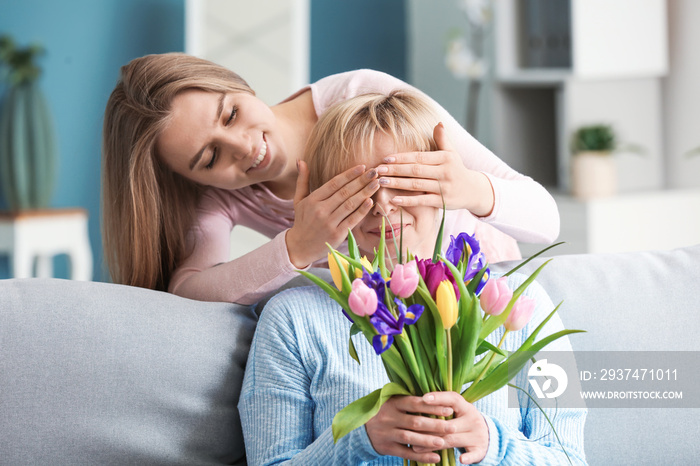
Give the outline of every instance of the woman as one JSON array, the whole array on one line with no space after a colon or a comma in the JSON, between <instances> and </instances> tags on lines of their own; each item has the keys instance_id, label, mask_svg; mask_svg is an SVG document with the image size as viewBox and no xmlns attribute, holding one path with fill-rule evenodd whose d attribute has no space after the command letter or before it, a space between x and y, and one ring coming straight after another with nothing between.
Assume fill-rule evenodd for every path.
<instances>
[{"instance_id":1,"label":"woman","mask_svg":"<svg viewBox=\"0 0 700 466\"><path fill-rule=\"evenodd\" d=\"M559 216L553 199L536 181L515 172L463 130L443 108L438 111L455 149L439 148L430 154L416 153L391 154L380 166L367 170L363 164L347 169L310 195L303 148L318 118L332 104L366 92L386 93L411 86L380 72L362 70L330 76L304 88L276 106L266 106L237 74L210 62L182 54L162 54L137 58L122 68L121 78L108 101L105 114L103 142L103 215L105 254L114 282L165 290L193 299L254 303L293 277L296 272L326 258L326 242L337 247L346 239L347 229L355 226L371 209L370 197L382 186L424 192L421 196L401 196L396 203L442 206L441 191L448 209L447 231L477 231L493 261L520 257L513 238L527 242L552 242L559 233ZM229 235L235 225L250 226L273 240L243 257L229 262Z\"/></svg>"},{"instance_id":2,"label":"woman","mask_svg":"<svg viewBox=\"0 0 700 466\"><path fill-rule=\"evenodd\" d=\"M383 364L369 343L354 339L361 365L351 359L346 342L351 323L342 315L338 305L316 286L286 291L272 298L262 314L252 345L239 402L248 462L253 465L272 464L328 465L365 464L401 465L404 458L429 464L441 460L434 450L453 449L463 464L564 464L569 463L543 413L524 395L519 395L520 409L509 409L505 387L471 405L455 392L429 393L422 397L392 397L364 427L357 428L334 444L331 428L333 416L349 403L388 383ZM307 152L314 185L323 186L323 182L349 166L360 163L378 167L388 155L404 150L430 151L440 144L431 137L435 120L427 103L414 95L396 92L388 96L375 94L355 97L326 111L311 135ZM382 217L386 217L388 225L401 232L404 246L419 258L431 257L441 218L438 208L430 206L398 206L393 200L404 196L417 197L423 194L382 187L373 196L374 208L353 230L360 252L370 257L379 244ZM585 464L583 445L584 410L562 409L546 410L573 464ZM504 349L515 350L554 307L542 288L532 284L525 293L538 302L534 317L522 332L512 332L505 341ZM557 315L542 330L546 336L563 328ZM565 337L547 348L572 351ZM514 380L519 387L528 387L525 370ZM496 345L503 335L501 328L488 337ZM327 151L336 154L332 168L324 161ZM523 276L510 278L510 288L515 289L523 280ZM387 241L388 255L399 257L392 241ZM420 415L455 416L451 421L432 419ZM433 132L440 138L439 128Z\"/></svg>"}]
</instances>

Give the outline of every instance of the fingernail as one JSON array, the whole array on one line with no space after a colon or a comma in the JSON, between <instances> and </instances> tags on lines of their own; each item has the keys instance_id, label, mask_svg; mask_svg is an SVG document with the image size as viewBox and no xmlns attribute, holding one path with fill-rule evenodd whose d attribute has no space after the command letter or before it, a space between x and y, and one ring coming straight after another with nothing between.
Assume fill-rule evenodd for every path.
<instances>
[{"instance_id":1,"label":"fingernail","mask_svg":"<svg viewBox=\"0 0 700 466\"><path fill-rule=\"evenodd\" d=\"M425 396L424 394L424 400L427 401L433 401L435 399L434 395L430 394L426 394Z\"/></svg>"},{"instance_id":2,"label":"fingernail","mask_svg":"<svg viewBox=\"0 0 700 466\"><path fill-rule=\"evenodd\" d=\"M364 171L364 166L360 165L362 166L359 166L354 169L354 173L358 175L362 174Z\"/></svg>"},{"instance_id":3,"label":"fingernail","mask_svg":"<svg viewBox=\"0 0 700 466\"><path fill-rule=\"evenodd\" d=\"M447 416L451 415L452 413L452 409L450 408L445 408L443 411L444 415Z\"/></svg>"},{"instance_id":4,"label":"fingernail","mask_svg":"<svg viewBox=\"0 0 700 466\"><path fill-rule=\"evenodd\" d=\"M403 203L403 199L398 197L394 197L391 202L395 205L402 205Z\"/></svg>"},{"instance_id":5,"label":"fingernail","mask_svg":"<svg viewBox=\"0 0 700 466\"><path fill-rule=\"evenodd\" d=\"M379 186L379 181L375 179L369 185L370 188L373 189L377 189Z\"/></svg>"},{"instance_id":6,"label":"fingernail","mask_svg":"<svg viewBox=\"0 0 700 466\"><path fill-rule=\"evenodd\" d=\"M383 166L379 166L377 169L377 172L381 174L389 173L388 172L388 167Z\"/></svg>"},{"instance_id":7,"label":"fingernail","mask_svg":"<svg viewBox=\"0 0 700 466\"><path fill-rule=\"evenodd\" d=\"M381 185L387 185L391 182L390 181L388 178L379 178L379 180L378 180Z\"/></svg>"},{"instance_id":8,"label":"fingernail","mask_svg":"<svg viewBox=\"0 0 700 466\"><path fill-rule=\"evenodd\" d=\"M439 447L443 445L443 440L438 438L433 441L433 445L437 447Z\"/></svg>"},{"instance_id":9,"label":"fingernail","mask_svg":"<svg viewBox=\"0 0 700 466\"><path fill-rule=\"evenodd\" d=\"M366 173L366 177L369 179L370 179L374 178L377 174L377 170L375 169L371 169Z\"/></svg>"},{"instance_id":10,"label":"fingernail","mask_svg":"<svg viewBox=\"0 0 700 466\"><path fill-rule=\"evenodd\" d=\"M395 162L396 158L392 156L388 156L383 159L384 164L385 163L391 163Z\"/></svg>"}]
</instances>

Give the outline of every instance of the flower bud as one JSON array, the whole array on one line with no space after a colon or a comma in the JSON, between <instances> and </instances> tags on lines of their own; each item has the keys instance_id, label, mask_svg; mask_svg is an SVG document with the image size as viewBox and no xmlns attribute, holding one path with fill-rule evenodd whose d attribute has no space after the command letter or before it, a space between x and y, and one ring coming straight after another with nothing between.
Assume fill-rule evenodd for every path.
<instances>
[{"instance_id":1,"label":"flower bud","mask_svg":"<svg viewBox=\"0 0 700 466\"><path fill-rule=\"evenodd\" d=\"M410 296L415 292L419 282L419 276L415 260L411 260L405 264L398 264L392 272L389 284L393 294L401 298L406 298Z\"/></svg>"},{"instance_id":2,"label":"flower bud","mask_svg":"<svg viewBox=\"0 0 700 466\"><path fill-rule=\"evenodd\" d=\"M369 274L373 274L373 269L372 265L365 255L360 260L360 261L362 265ZM356 269L355 272L356 278L361 278L363 275L363 271L360 269Z\"/></svg>"},{"instance_id":3,"label":"flower bud","mask_svg":"<svg viewBox=\"0 0 700 466\"><path fill-rule=\"evenodd\" d=\"M525 296L521 296L515 303L504 324L507 331L516 331L521 329L531 320L535 306L535 300Z\"/></svg>"},{"instance_id":4,"label":"flower bud","mask_svg":"<svg viewBox=\"0 0 700 466\"><path fill-rule=\"evenodd\" d=\"M502 313L512 298L513 292L507 285L508 277L502 277L497 279L488 280L481 293L480 298L480 304L485 313L491 315L498 315Z\"/></svg>"},{"instance_id":5,"label":"flower bud","mask_svg":"<svg viewBox=\"0 0 700 466\"><path fill-rule=\"evenodd\" d=\"M364 283L362 279L355 279L352 283L352 290L348 297L348 304L353 313L361 317L374 314L377 308L378 300L376 293Z\"/></svg>"},{"instance_id":6,"label":"flower bud","mask_svg":"<svg viewBox=\"0 0 700 466\"><path fill-rule=\"evenodd\" d=\"M337 289L342 291L342 274L340 268L338 267L338 263L339 262L347 273L349 266L347 260L340 256L337 255L338 262L336 262L335 254L328 252L328 262L331 275L334 283Z\"/></svg>"},{"instance_id":7,"label":"flower bud","mask_svg":"<svg viewBox=\"0 0 700 466\"><path fill-rule=\"evenodd\" d=\"M458 315L458 304L453 284L448 280L443 280L438 286L436 292L436 302L437 308L442 320L443 326L446 329L451 328L456 322Z\"/></svg>"}]
</instances>

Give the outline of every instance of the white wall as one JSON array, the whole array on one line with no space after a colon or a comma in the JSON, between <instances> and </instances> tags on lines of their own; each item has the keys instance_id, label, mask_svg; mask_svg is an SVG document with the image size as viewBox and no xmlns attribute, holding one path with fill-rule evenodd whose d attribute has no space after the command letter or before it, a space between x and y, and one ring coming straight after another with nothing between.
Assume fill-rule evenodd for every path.
<instances>
[{"instance_id":1,"label":"white wall","mask_svg":"<svg viewBox=\"0 0 700 466\"><path fill-rule=\"evenodd\" d=\"M684 188L700 186L700 154L690 158L686 154L691 150L700 146L700 50L698 46L700 42L700 0L669 0L670 74L663 82L666 164L666 182L669 187Z\"/></svg>"}]
</instances>

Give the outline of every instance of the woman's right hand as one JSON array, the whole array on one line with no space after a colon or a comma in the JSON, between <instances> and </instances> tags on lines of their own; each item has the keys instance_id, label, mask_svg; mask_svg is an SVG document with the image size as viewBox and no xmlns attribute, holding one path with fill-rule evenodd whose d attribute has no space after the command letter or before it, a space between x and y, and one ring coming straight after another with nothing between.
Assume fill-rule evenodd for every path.
<instances>
[{"instance_id":1,"label":"woman's right hand","mask_svg":"<svg viewBox=\"0 0 700 466\"><path fill-rule=\"evenodd\" d=\"M320 259L326 257L328 251L326 243L336 248L347 238L348 229L354 228L370 211L374 202L370 198L379 188L376 170L372 169L365 172L365 165L360 165L349 169L333 178L312 193L309 193L309 172L305 162L300 161L294 201L295 222L286 235L286 244L291 262L295 267L303 268Z\"/></svg>"},{"instance_id":2,"label":"woman's right hand","mask_svg":"<svg viewBox=\"0 0 700 466\"><path fill-rule=\"evenodd\" d=\"M445 420L438 419L422 416L422 414L443 417L453 415L453 410L447 407L427 404L422 397L412 396L394 396L384 403L377 414L365 424L365 429L374 449L380 454L399 457L425 463L436 463L440 461L440 455L431 450L441 450L445 444L443 436L453 433L455 428L453 424Z\"/></svg>"}]
</instances>

